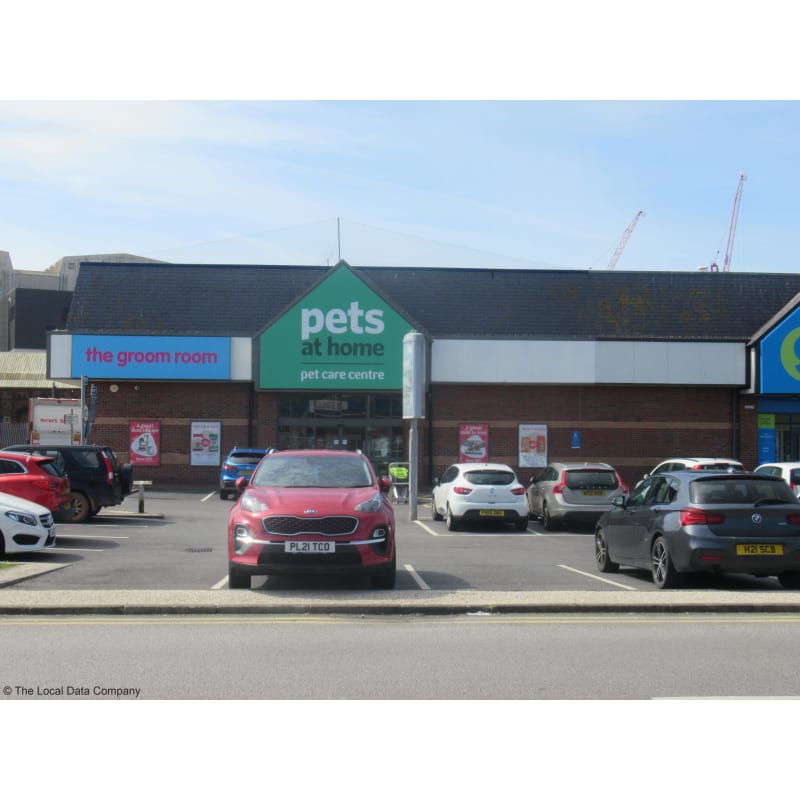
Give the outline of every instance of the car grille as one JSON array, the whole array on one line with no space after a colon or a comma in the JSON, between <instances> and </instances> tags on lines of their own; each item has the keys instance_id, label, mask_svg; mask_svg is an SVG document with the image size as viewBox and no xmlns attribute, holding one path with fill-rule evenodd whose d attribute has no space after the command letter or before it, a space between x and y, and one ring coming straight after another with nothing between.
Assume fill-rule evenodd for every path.
<instances>
[{"instance_id":1,"label":"car grille","mask_svg":"<svg viewBox=\"0 0 800 800\"><path fill-rule=\"evenodd\" d=\"M347 535L354 533L357 529L359 522L357 518L342 516L312 517L306 518L291 516L270 516L263 519L262 524L266 533L271 535L290 536L306 533L314 533L328 536Z\"/></svg>"},{"instance_id":2,"label":"car grille","mask_svg":"<svg viewBox=\"0 0 800 800\"><path fill-rule=\"evenodd\" d=\"M43 527L47 529L51 528L53 525L53 519L52 514L48 513L49 514L40 515L39 520Z\"/></svg>"}]
</instances>

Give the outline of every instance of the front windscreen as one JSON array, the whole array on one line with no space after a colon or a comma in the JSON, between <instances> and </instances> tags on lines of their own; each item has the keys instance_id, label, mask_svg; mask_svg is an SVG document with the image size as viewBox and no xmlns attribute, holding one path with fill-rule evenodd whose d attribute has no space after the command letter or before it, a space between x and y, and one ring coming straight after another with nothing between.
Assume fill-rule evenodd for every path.
<instances>
[{"instance_id":1,"label":"front windscreen","mask_svg":"<svg viewBox=\"0 0 800 800\"><path fill-rule=\"evenodd\" d=\"M290 456L275 456L265 459L251 480L251 485L257 487L298 488L352 488L367 487L374 483L367 463L359 458L342 457L319 455L292 455Z\"/></svg>"}]
</instances>

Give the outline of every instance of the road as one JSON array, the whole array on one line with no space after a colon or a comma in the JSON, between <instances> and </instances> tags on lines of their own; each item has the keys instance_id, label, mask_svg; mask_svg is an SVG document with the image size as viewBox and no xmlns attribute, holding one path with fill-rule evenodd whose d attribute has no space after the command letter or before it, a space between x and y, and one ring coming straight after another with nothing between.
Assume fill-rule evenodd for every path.
<instances>
[{"instance_id":1,"label":"road","mask_svg":"<svg viewBox=\"0 0 800 800\"><path fill-rule=\"evenodd\" d=\"M466 615L449 617L191 617L0 618L0 682L9 700L89 698L116 699L115 690L130 690L118 697L129 699L414 700L613 700L715 697L800 697L800 615L625 615Z\"/></svg>"}]
</instances>

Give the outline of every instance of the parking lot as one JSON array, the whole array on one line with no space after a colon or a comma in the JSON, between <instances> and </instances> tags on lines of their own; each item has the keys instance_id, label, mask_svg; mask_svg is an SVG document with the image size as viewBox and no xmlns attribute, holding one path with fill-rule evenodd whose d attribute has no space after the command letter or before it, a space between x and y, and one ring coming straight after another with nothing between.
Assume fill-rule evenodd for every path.
<instances>
[{"instance_id":1,"label":"parking lot","mask_svg":"<svg viewBox=\"0 0 800 800\"><path fill-rule=\"evenodd\" d=\"M50 565L57 568L14 585L23 590L208 589L227 591L226 521L233 500L221 500L218 491L185 490L147 492L143 514L139 513L137 495L128 496L122 506L105 510L84 524L60 524L57 531L57 546L50 550L8 559L15 563ZM601 575L595 567L592 528L546 532L538 521L532 519L524 533L509 527L474 527L456 532L448 531L445 523L432 520L426 497L421 499L415 520L411 520L408 505L397 505L398 557L397 591L510 591L656 592L648 572L625 569L611 576ZM369 588L367 578L275 576L253 579L253 589L349 591ZM696 577L690 581L689 587L726 591L767 590L782 591L777 579L744 576Z\"/></svg>"}]
</instances>

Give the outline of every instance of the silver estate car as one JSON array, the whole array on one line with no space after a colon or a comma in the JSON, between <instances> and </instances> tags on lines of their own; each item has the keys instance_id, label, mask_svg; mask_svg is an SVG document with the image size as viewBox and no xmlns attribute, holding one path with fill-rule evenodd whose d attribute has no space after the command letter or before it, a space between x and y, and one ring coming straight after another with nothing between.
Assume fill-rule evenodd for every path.
<instances>
[{"instance_id":1,"label":"silver estate car","mask_svg":"<svg viewBox=\"0 0 800 800\"><path fill-rule=\"evenodd\" d=\"M599 572L616 572L621 564L650 570L655 584L660 590L678 586L687 572L718 572L751 574L755 576L776 576L784 588L800 589L800 501L784 480L778 477L748 473L715 473L703 471L683 471L649 477L638 484L629 499L614 500L614 508L599 519L595 531L595 557Z\"/></svg>"},{"instance_id":2,"label":"silver estate car","mask_svg":"<svg viewBox=\"0 0 800 800\"><path fill-rule=\"evenodd\" d=\"M571 522L593 525L602 514L610 509L614 498L627 495L628 489L612 466L606 463L572 463L552 462L537 476L531 479L526 493L530 515L539 518L545 530L554 530L557 526Z\"/></svg>"}]
</instances>

